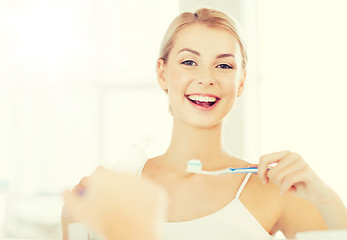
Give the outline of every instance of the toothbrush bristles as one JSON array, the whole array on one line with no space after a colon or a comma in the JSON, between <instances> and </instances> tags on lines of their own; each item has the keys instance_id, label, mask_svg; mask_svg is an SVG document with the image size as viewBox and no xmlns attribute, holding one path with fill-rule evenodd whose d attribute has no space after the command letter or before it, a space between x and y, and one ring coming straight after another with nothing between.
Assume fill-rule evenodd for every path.
<instances>
[{"instance_id":1,"label":"toothbrush bristles","mask_svg":"<svg viewBox=\"0 0 347 240\"><path fill-rule=\"evenodd\" d=\"M198 172L202 170L202 165L200 161L201 160L192 159L194 160L189 160L187 164L187 169L185 169L189 172Z\"/></svg>"}]
</instances>

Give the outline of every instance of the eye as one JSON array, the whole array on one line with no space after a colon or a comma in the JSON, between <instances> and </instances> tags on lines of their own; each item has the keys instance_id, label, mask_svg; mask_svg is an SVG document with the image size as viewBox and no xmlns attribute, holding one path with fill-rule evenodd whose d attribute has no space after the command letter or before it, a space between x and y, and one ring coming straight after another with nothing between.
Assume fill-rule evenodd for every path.
<instances>
[{"instance_id":1,"label":"eye","mask_svg":"<svg viewBox=\"0 0 347 240\"><path fill-rule=\"evenodd\" d=\"M232 69L234 68L230 65L226 64L221 64L217 66L217 68L228 69Z\"/></svg>"},{"instance_id":2,"label":"eye","mask_svg":"<svg viewBox=\"0 0 347 240\"><path fill-rule=\"evenodd\" d=\"M181 64L189 66L197 66L197 65L194 61L190 60L186 60L186 61L181 62Z\"/></svg>"}]
</instances>

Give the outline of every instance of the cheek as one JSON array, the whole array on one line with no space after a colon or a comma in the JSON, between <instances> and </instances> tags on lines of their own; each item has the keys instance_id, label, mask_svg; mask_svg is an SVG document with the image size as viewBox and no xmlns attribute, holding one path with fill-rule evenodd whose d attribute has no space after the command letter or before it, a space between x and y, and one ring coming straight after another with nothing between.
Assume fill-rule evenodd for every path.
<instances>
[{"instance_id":1,"label":"cheek","mask_svg":"<svg viewBox=\"0 0 347 240\"><path fill-rule=\"evenodd\" d=\"M223 93L224 97L233 98L235 98L237 96L238 88L239 84L237 83L240 81L231 80L233 79L229 79L227 80L222 82L221 84L221 88L223 91Z\"/></svg>"},{"instance_id":2,"label":"cheek","mask_svg":"<svg viewBox=\"0 0 347 240\"><path fill-rule=\"evenodd\" d=\"M223 79L223 81L221 81L222 89L224 89L228 91L230 96L230 94L231 94L236 96L238 92L240 85L242 81L242 71L238 70L236 71L231 73L227 75L220 79Z\"/></svg>"},{"instance_id":3,"label":"cheek","mask_svg":"<svg viewBox=\"0 0 347 240\"><path fill-rule=\"evenodd\" d=\"M182 96L182 93L185 93L187 87L190 80L191 80L191 76L181 70L178 70L170 72L168 80L168 90L172 92L176 92L181 94Z\"/></svg>"},{"instance_id":4,"label":"cheek","mask_svg":"<svg viewBox=\"0 0 347 240\"><path fill-rule=\"evenodd\" d=\"M230 81L229 83L222 85L223 93L222 97L224 106L223 111L223 113L228 114L226 113L230 112L233 107L235 103L237 98L237 94L238 90L236 82Z\"/></svg>"}]
</instances>

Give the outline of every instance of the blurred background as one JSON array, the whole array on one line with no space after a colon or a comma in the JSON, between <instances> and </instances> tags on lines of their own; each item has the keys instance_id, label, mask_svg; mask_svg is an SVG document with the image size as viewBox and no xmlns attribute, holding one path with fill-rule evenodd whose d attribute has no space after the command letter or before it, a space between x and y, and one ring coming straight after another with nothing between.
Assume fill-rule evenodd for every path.
<instances>
[{"instance_id":1,"label":"blurred background","mask_svg":"<svg viewBox=\"0 0 347 240\"><path fill-rule=\"evenodd\" d=\"M250 59L245 93L236 103L235 107L226 120L224 135L225 143L232 154L256 163L261 155L287 149L299 153L325 181L333 187L347 204L346 176L347 160L345 151L347 140L347 96L346 47L347 35L345 30L347 2L343 0L199 0L133 0L129 1L111 0L0 0L0 234L6 239L61 239L60 227L61 193L64 189L73 187L82 176L90 175L97 165L111 166L136 146L144 146L148 157L164 152L170 140L171 124L167 98L156 83L155 65L161 40L168 25L181 11L193 11L202 7L215 8L232 15L238 20L245 31Z\"/></svg>"}]
</instances>

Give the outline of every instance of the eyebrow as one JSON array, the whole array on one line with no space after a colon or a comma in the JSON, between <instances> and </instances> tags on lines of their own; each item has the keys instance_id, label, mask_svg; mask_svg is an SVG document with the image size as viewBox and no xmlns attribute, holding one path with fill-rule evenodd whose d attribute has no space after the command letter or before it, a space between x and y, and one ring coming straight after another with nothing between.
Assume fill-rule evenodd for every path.
<instances>
[{"instance_id":1,"label":"eyebrow","mask_svg":"<svg viewBox=\"0 0 347 240\"><path fill-rule=\"evenodd\" d=\"M181 53L182 52L187 51L195 55L200 56L201 54L197 51L190 48L184 48L180 50L177 54ZM216 56L216 59L231 57L235 58L234 54L230 53L226 53L224 54L220 54Z\"/></svg>"},{"instance_id":2,"label":"eyebrow","mask_svg":"<svg viewBox=\"0 0 347 240\"><path fill-rule=\"evenodd\" d=\"M217 57L217 59L222 58L232 57L235 58L235 56L233 54L229 53L225 54L221 54L217 55L216 59Z\"/></svg>"},{"instance_id":3,"label":"eyebrow","mask_svg":"<svg viewBox=\"0 0 347 240\"><path fill-rule=\"evenodd\" d=\"M200 53L192 49L188 48L185 48L181 49L178 53L178 54L184 51L186 51L191 52L191 53L196 55L199 56L200 56Z\"/></svg>"}]
</instances>

